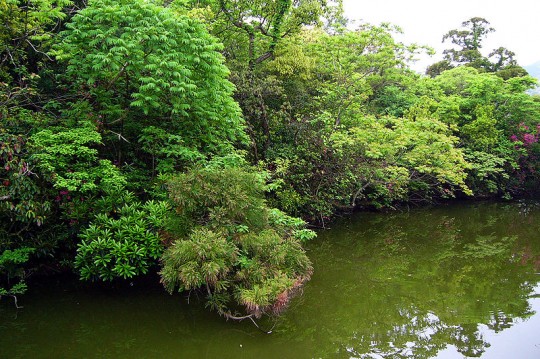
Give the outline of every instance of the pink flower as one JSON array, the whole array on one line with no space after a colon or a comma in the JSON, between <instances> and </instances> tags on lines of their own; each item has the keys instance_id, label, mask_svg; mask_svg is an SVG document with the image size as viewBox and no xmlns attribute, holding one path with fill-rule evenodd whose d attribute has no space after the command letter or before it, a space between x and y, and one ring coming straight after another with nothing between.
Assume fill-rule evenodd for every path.
<instances>
[{"instance_id":1,"label":"pink flower","mask_svg":"<svg viewBox=\"0 0 540 359\"><path fill-rule=\"evenodd\" d=\"M523 140L524 144L529 145L533 143L537 142L537 140L535 136L531 134L527 133L523 135Z\"/></svg>"}]
</instances>

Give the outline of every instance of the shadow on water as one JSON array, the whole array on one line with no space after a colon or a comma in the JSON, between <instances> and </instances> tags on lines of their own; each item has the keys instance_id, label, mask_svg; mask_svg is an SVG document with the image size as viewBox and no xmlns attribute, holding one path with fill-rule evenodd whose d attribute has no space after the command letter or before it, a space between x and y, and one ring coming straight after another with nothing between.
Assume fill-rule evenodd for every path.
<instances>
[{"instance_id":1,"label":"shadow on water","mask_svg":"<svg viewBox=\"0 0 540 359\"><path fill-rule=\"evenodd\" d=\"M0 358L132 358L397 358L470 357L498 357L491 351L505 335L528 325L540 331L540 286L540 208L534 202L513 204L487 203L458 204L391 214L359 213L335 224L333 229L323 232L307 248L316 270L313 278L283 317L279 319L272 335L264 335L249 323L228 322L209 312L193 296L189 305L184 294L170 296L158 287L134 287L121 290L87 289L62 283L34 290L20 301L25 308L17 311L7 299L0 300ZM540 340L526 342L508 342L531 358L540 357ZM261 323L270 327L272 322Z\"/></svg>"}]
</instances>

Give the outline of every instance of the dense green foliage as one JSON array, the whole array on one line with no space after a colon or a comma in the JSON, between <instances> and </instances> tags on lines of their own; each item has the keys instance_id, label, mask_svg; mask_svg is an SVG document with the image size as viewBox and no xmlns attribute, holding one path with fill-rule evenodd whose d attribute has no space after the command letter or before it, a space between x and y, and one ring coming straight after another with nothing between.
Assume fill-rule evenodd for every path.
<instances>
[{"instance_id":1,"label":"dense green foliage","mask_svg":"<svg viewBox=\"0 0 540 359\"><path fill-rule=\"evenodd\" d=\"M81 278L86 280L97 278L109 280L119 277L126 279L142 274L146 274L148 270L162 254L163 248L157 231L164 226L163 222L169 207L166 202L157 203L153 201L149 201L142 205L136 202L124 205L114 215L98 214L90 225L82 231L80 235L81 241L78 245L77 254L75 258L75 266L79 269Z\"/></svg>"},{"instance_id":2,"label":"dense green foliage","mask_svg":"<svg viewBox=\"0 0 540 359\"><path fill-rule=\"evenodd\" d=\"M29 2L0 0L0 20L7 30L0 33L0 216L1 287L4 294L23 293L25 269L74 270L85 280L123 280L144 274L162 265L161 276L167 290L203 290L210 306L226 316L235 317L239 308L252 317L280 312L311 274L311 265L300 244L314 235L298 217L324 225L336 212L358 208L380 208L461 196L517 196L538 187L539 175L540 100L526 92L536 84L516 63L511 52L501 47L486 57L481 52L483 38L493 30L482 17L465 21L463 30L451 30L444 38L457 47L445 52L445 61L431 66L426 77L413 72L408 65L424 47L397 42L394 35L401 30L389 24L361 26L354 31L345 26L340 1L309 0L241 1L214 0L202 1L178 0L174 2L90 0L87 4L56 0Z\"/></svg>"},{"instance_id":3,"label":"dense green foliage","mask_svg":"<svg viewBox=\"0 0 540 359\"><path fill-rule=\"evenodd\" d=\"M279 210L267 208L264 199L264 182L258 174L235 168L206 168L175 176L168 181L169 194L177 210L172 219L173 224L168 234L174 242L163 255L162 282L170 293L177 287L182 291L205 287L209 306L228 317L235 305L244 306L246 312L259 318L264 313L279 313L284 309L290 298L311 275L311 264L301 247L301 241L315 236L314 232L304 229L305 223L300 219L289 217Z\"/></svg>"},{"instance_id":4,"label":"dense green foliage","mask_svg":"<svg viewBox=\"0 0 540 359\"><path fill-rule=\"evenodd\" d=\"M185 16L176 15L169 9L147 2L95 0L71 20L56 47L54 53L59 60L67 62L66 75L75 81L72 85L86 98L91 99L101 124L107 128L116 129L119 137L134 140L133 136L147 126L152 125L167 129L173 135L181 135L184 147L213 151L229 142L233 142L244 136L240 126L241 120L238 107L231 97L233 87L226 79L228 72L218 51L222 48L206 31L202 24Z\"/></svg>"}]
</instances>

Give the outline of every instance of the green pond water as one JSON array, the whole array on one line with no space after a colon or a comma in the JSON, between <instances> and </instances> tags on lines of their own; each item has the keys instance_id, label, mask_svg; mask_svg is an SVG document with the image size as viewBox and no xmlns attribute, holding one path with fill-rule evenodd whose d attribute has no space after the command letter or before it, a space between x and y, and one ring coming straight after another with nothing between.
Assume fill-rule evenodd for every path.
<instances>
[{"instance_id":1,"label":"green pond water","mask_svg":"<svg viewBox=\"0 0 540 359\"><path fill-rule=\"evenodd\" d=\"M137 283L122 289L99 289L82 285L53 282L44 287L31 289L18 303L25 308L16 310L10 298L0 300L0 358L456 358L471 357L494 358L540 358L540 205L524 201L520 203L461 203L388 214L374 213L358 213L339 221L306 246L316 271L300 297L295 299L286 313L275 322L268 320L259 322L263 329L273 328L272 334L265 334L248 321L228 322L203 307L193 294L189 300L186 294L168 295L159 287L145 287Z\"/></svg>"}]
</instances>

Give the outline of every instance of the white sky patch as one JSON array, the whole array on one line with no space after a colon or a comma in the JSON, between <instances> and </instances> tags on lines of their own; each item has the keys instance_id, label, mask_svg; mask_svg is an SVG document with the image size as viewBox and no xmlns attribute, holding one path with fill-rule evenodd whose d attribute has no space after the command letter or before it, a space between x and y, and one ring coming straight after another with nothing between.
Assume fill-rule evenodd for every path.
<instances>
[{"instance_id":1,"label":"white sky patch","mask_svg":"<svg viewBox=\"0 0 540 359\"><path fill-rule=\"evenodd\" d=\"M437 54L431 58L424 57L412 68L423 73L426 66L442 59L442 50L452 47L449 42L442 44L442 36L450 30L461 28L461 23L473 17L484 17L496 31L487 35L482 50L485 56L494 49L502 46L516 53L516 59L520 65L527 66L540 60L540 0L514 0L510 1L492 0L454 0L450 1L418 0L379 0L375 1L357 0L344 0L345 15L350 19L355 20L359 23L365 22L377 25L383 22L388 22L400 26L404 32L403 36L397 39L406 43L415 43L429 46L435 49Z\"/></svg>"}]
</instances>

